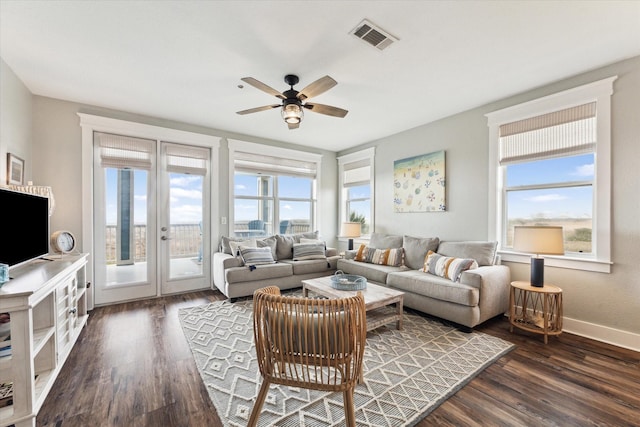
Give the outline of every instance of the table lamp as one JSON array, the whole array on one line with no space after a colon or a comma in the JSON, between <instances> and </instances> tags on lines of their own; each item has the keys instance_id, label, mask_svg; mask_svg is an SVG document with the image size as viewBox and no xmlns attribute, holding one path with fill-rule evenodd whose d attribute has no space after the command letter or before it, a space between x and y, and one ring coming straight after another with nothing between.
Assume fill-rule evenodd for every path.
<instances>
[{"instance_id":1,"label":"table lamp","mask_svg":"<svg viewBox=\"0 0 640 427\"><path fill-rule=\"evenodd\" d=\"M353 250L353 242L354 244L353 238L360 237L361 233L361 222L343 222L341 229L341 237L345 237L348 238L348 250Z\"/></svg>"},{"instance_id":2,"label":"table lamp","mask_svg":"<svg viewBox=\"0 0 640 427\"><path fill-rule=\"evenodd\" d=\"M531 286L538 287L543 287L544 281L544 259L540 255L564 255L564 247L563 228L559 226L514 226L514 239L513 248L515 251L535 254L531 259Z\"/></svg>"}]
</instances>

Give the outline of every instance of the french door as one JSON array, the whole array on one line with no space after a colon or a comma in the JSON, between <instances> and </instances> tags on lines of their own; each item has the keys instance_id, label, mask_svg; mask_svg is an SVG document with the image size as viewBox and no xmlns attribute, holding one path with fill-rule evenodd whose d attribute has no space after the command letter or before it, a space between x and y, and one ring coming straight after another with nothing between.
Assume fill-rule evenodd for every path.
<instances>
[{"instance_id":1,"label":"french door","mask_svg":"<svg viewBox=\"0 0 640 427\"><path fill-rule=\"evenodd\" d=\"M210 253L210 148L94 132L94 251L95 303L99 305L208 288L210 284Z\"/></svg>"}]
</instances>

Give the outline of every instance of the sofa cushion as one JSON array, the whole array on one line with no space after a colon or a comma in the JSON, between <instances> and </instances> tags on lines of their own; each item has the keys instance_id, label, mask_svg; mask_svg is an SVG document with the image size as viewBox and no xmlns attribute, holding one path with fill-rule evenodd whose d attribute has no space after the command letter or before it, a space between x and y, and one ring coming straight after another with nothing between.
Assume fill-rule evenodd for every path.
<instances>
[{"instance_id":1,"label":"sofa cushion","mask_svg":"<svg viewBox=\"0 0 640 427\"><path fill-rule=\"evenodd\" d=\"M293 243L300 243L300 238L314 239L318 239L319 235L318 230L313 232L301 233L285 235L278 234L275 236L277 241L276 254L276 259L279 260L288 259L292 259L293 255Z\"/></svg>"},{"instance_id":2,"label":"sofa cushion","mask_svg":"<svg viewBox=\"0 0 640 427\"><path fill-rule=\"evenodd\" d=\"M417 270L409 270L401 272L392 272L388 274L387 281L387 286L403 291L412 293L428 297L439 300L446 301L467 306L474 307L479 304L479 289L475 287L466 285Z\"/></svg>"},{"instance_id":3,"label":"sofa cushion","mask_svg":"<svg viewBox=\"0 0 640 427\"><path fill-rule=\"evenodd\" d=\"M365 277L369 281L385 284L386 283L387 275L392 272L405 271L409 269L403 266L397 267L364 263L353 260L339 259L337 264L337 268L345 273L359 275Z\"/></svg>"},{"instance_id":4,"label":"sofa cushion","mask_svg":"<svg viewBox=\"0 0 640 427\"><path fill-rule=\"evenodd\" d=\"M318 273L325 273L329 275L334 273L339 256L334 256L323 259L313 259L297 261L291 260L284 260L278 262L290 264L293 269L293 274L298 275L302 275Z\"/></svg>"},{"instance_id":5,"label":"sofa cushion","mask_svg":"<svg viewBox=\"0 0 640 427\"><path fill-rule=\"evenodd\" d=\"M391 248L401 248L403 243L403 236L386 234L372 232L368 246L374 248L384 249Z\"/></svg>"},{"instance_id":6,"label":"sofa cushion","mask_svg":"<svg viewBox=\"0 0 640 427\"><path fill-rule=\"evenodd\" d=\"M469 258L463 258L447 257L431 251L429 251L424 263L423 271L445 278L455 282L459 281L463 271L478 268L478 264L475 259Z\"/></svg>"},{"instance_id":7,"label":"sofa cushion","mask_svg":"<svg viewBox=\"0 0 640 427\"><path fill-rule=\"evenodd\" d=\"M402 265L403 259L403 248L381 249L371 248L363 244L361 244L355 256L355 261L368 263L381 265L396 266L396 267Z\"/></svg>"},{"instance_id":8,"label":"sofa cushion","mask_svg":"<svg viewBox=\"0 0 640 427\"><path fill-rule=\"evenodd\" d=\"M472 258L476 260L479 266L494 265L496 256L497 241L463 241L455 242L441 241L438 247L437 252L438 254L451 257L464 258Z\"/></svg>"},{"instance_id":9,"label":"sofa cushion","mask_svg":"<svg viewBox=\"0 0 640 427\"><path fill-rule=\"evenodd\" d=\"M325 243L293 243L293 260L295 261L315 259L326 259L325 250Z\"/></svg>"},{"instance_id":10,"label":"sofa cushion","mask_svg":"<svg viewBox=\"0 0 640 427\"><path fill-rule=\"evenodd\" d=\"M251 281L272 279L281 277L285 277L293 275L293 269L291 265L286 263L276 263L272 264L259 265L255 269L251 269L248 267L238 267L230 268L225 271L225 276L226 280L229 284L243 282Z\"/></svg>"},{"instance_id":11,"label":"sofa cushion","mask_svg":"<svg viewBox=\"0 0 640 427\"><path fill-rule=\"evenodd\" d=\"M272 248L266 247L247 247L241 245L239 248L240 254L245 265L249 266L254 265L270 264L275 263L271 249Z\"/></svg>"},{"instance_id":12,"label":"sofa cushion","mask_svg":"<svg viewBox=\"0 0 640 427\"><path fill-rule=\"evenodd\" d=\"M439 237L427 238L422 238L405 235L403 237L404 261L404 265L412 269L417 270L422 269L428 251L436 251L439 244Z\"/></svg>"}]
</instances>

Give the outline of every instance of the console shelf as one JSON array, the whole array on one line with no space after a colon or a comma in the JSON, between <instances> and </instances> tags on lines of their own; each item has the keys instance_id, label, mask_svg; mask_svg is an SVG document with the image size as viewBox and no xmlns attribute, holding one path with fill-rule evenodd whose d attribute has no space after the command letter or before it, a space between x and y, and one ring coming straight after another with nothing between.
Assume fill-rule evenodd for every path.
<instances>
[{"instance_id":1,"label":"console shelf","mask_svg":"<svg viewBox=\"0 0 640 427\"><path fill-rule=\"evenodd\" d=\"M0 426L35 427L37 414L88 318L86 295L86 274L87 254L69 255L53 260L37 260L11 270L11 280L0 287L0 313L10 313L11 354L0 357L0 385L11 385L13 390L10 404L0 407Z\"/></svg>"}]
</instances>

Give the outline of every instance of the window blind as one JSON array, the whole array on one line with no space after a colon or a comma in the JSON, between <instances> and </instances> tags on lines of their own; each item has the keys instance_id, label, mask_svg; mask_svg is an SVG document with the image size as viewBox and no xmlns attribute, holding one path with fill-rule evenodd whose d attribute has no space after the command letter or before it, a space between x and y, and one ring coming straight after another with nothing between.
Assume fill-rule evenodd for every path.
<instances>
[{"instance_id":1,"label":"window blind","mask_svg":"<svg viewBox=\"0 0 640 427\"><path fill-rule=\"evenodd\" d=\"M167 172L181 173L204 176L207 174L209 158L209 150L205 148L186 146L175 144L167 144L165 153L167 160Z\"/></svg>"},{"instance_id":2,"label":"window blind","mask_svg":"<svg viewBox=\"0 0 640 427\"><path fill-rule=\"evenodd\" d=\"M361 160L344 164L343 169L343 187L351 187L370 184L371 176L371 170L370 159L363 159Z\"/></svg>"},{"instance_id":3,"label":"window blind","mask_svg":"<svg viewBox=\"0 0 640 427\"><path fill-rule=\"evenodd\" d=\"M276 175L299 176L310 177L315 178L317 173L317 164L312 162L290 159L259 154L240 152L235 152L234 161L234 167L236 172L260 173L267 173Z\"/></svg>"},{"instance_id":4,"label":"window blind","mask_svg":"<svg viewBox=\"0 0 640 427\"><path fill-rule=\"evenodd\" d=\"M110 167L120 169L127 169L125 168L150 170L152 166L152 157L155 146L155 141L144 139L99 132L94 132L94 140L99 149L100 163L102 167Z\"/></svg>"},{"instance_id":5,"label":"window blind","mask_svg":"<svg viewBox=\"0 0 640 427\"><path fill-rule=\"evenodd\" d=\"M499 127L499 163L503 165L526 161L539 160L561 156L583 154L595 151L596 141L596 102L585 104L513 122L504 124Z\"/></svg>"}]
</instances>

